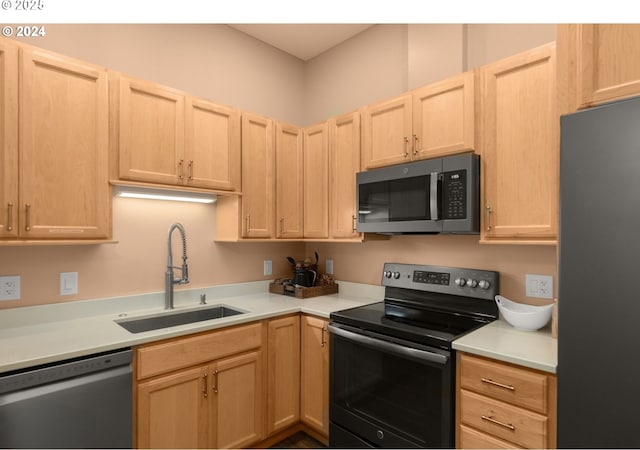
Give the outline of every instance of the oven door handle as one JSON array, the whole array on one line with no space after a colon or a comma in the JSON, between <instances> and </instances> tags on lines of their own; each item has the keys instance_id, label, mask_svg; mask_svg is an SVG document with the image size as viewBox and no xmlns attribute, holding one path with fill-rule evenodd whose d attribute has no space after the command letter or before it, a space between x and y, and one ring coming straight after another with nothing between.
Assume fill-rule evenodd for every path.
<instances>
[{"instance_id":1,"label":"oven door handle","mask_svg":"<svg viewBox=\"0 0 640 450\"><path fill-rule=\"evenodd\" d=\"M444 366L449 360L447 356L418 349L407 347L397 344L359 334L334 326L330 324L328 328L331 333L344 338L367 346L401 356L428 362L436 363Z\"/></svg>"}]
</instances>

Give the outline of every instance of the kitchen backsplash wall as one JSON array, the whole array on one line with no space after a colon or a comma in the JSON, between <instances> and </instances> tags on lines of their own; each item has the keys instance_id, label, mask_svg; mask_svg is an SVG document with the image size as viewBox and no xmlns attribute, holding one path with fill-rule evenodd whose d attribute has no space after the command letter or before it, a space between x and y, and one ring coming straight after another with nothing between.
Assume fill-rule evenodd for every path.
<instances>
[{"instance_id":1,"label":"kitchen backsplash wall","mask_svg":"<svg viewBox=\"0 0 640 450\"><path fill-rule=\"evenodd\" d=\"M77 300L164 291L164 275L166 271L168 230L172 223L181 222L186 230L190 284L182 288L191 288L268 279L290 275L290 266L285 256L302 257L304 248L302 243L214 243L216 206L188 203L118 198L113 198L113 239L118 243L84 246L0 247L0 275L21 275L21 300L0 302L0 309ZM78 295L59 296L59 272L78 272ZM179 233L173 233L172 246L175 265L180 266L182 252ZM263 276L263 262L266 258L273 261L273 276Z\"/></svg>"},{"instance_id":2,"label":"kitchen backsplash wall","mask_svg":"<svg viewBox=\"0 0 640 450\"><path fill-rule=\"evenodd\" d=\"M306 243L305 254L311 255L317 249L321 260L320 267L324 271L326 257L333 260L335 279L355 282L380 285L383 263L390 262L438 265L500 271L500 294L517 301L532 304L546 304L551 300L525 297L525 274L552 275L554 284L554 297L557 290L557 257L556 246L498 245L478 244L478 236L454 235L421 235L419 236L393 236L389 240L365 242L361 244L352 244Z\"/></svg>"}]
</instances>

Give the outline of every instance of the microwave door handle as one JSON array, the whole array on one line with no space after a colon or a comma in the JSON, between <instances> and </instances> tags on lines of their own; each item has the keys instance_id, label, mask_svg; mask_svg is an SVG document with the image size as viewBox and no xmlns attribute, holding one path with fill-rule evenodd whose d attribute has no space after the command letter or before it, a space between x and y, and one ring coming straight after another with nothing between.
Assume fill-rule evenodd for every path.
<instances>
[{"instance_id":1,"label":"microwave door handle","mask_svg":"<svg viewBox=\"0 0 640 450\"><path fill-rule=\"evenodd\" d=\"M430 177L430 214L431 220L439 220L438 213L438 200L439 196L438 187L438 180L439 172L431 172Z\"/></svg>"},{"instance_id":2,"label":"microwave door handle","mask_svg":"<svg viewBox=\"0 0 640 450\"><path fill-rule=\"evenodd\" d=\"M408 358L445 365L449 358L444 355L408 347L381 340L355 333L337 327L332 325L328 325L329 332L344 338L372 348L384 351L393 354Z\"/></svg>"}]
</instances>

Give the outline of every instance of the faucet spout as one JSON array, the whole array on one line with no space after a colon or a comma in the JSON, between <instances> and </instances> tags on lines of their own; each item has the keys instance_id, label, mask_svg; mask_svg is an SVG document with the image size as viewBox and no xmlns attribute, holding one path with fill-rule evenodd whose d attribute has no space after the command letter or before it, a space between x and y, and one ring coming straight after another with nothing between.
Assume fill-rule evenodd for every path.
<instances>
[{"instance_id":1,"label":"faucet spout","mask_svg":"<svg viewBox=\"0 0 640 450\"><path fill-rule=\"evenodd\" d=\"M167 246L168 249L167 254L167 270L165 274L165 309L174 309L173 301L174 284L189 284L188 273L186 239L185 231L183 225L179 223L175 223L169 228ZM177 228L181 236L183 253L182 258L183 262L181 267L174 267L173 264L172 248L171 243L172 233ZM179 268L181 269L181 277L176 279L174 276L174 270Z\"/></svg>"}]
</instances>

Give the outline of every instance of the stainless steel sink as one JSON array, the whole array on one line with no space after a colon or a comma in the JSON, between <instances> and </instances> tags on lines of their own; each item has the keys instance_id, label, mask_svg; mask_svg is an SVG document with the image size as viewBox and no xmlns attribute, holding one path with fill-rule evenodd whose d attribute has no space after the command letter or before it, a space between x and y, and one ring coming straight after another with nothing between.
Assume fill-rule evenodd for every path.
<instances>
[{"instance_id":1,"label":"stainless steel sink","mask_svg":"<svg viewBox=\"0 0 640 450\"><path fill-rule=\"evenodd\" d=\"M221 305L217 305L212 307L181 312L173 312L156 315L137 318L117 320L115 322L127 330L132 333L138 333L203 321L243 314L245 312Z\"/></svg>"}]
</instances>

